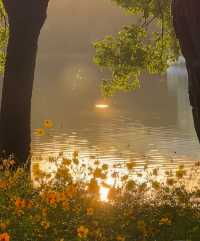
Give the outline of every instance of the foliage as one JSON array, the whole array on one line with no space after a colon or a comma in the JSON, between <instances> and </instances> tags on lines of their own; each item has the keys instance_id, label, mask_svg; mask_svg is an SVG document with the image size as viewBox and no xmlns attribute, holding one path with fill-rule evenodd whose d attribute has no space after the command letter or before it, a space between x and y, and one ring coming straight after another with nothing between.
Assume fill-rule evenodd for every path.
<instances>
[{"instance_id":1,"label":"foliage","mask_svg":"<svg viewBox=\"0 0 200 241\"><path fill-rule=\"evenodd\" d=\"M5 56L5 47L7 42L8 36L8 26L6 14L2 1L3 0L0 0L0 73L1 75L4 71L5 61L6 54Z\"/></svg>"},{"instance_id":2,"label":"foliage","mask_svg":"<svg viewBox=\"0 0 200 241\"><path fill-rule=\"evenodd\" d=\"M104 94L109 96L121 90L126 91L133 90L139 86L139 79L141 72L156 73L161 73L165 71L169 64L173 62L179 55L179 48L172 25L171 10L171 0L111 0L122 8L129 14L133 16L133 24L123 27L123 29L114 36L107 36L102 40L95 42L94 46L96 50L96 54L94 60L96 64L111 71L112 75L112 78L103 80L102 88Z\"/></svg>"},{"instance_id":3,"label":"foliage","mask_svg":"<svg viewBox=\"0 0 200 241\"><path fill-rule=\"evenodd\" d=\"M184 166L180 166L175 172L165 171L165 178L160 179L164 174L158 169L151 170L146 167L142 171L136 168L135 162L131 161L121 166L117 165L109 166L94 159L89 164L79 160L78 152L74 152L70 159L60 153L58 157L48 159L53 171L47 173L36 161L32 166L32 178L24 169L11 170L14 165L14 159L3 160L0 166L1 170L0 175L0 241L11 241L77 241L150 241L154 240L161 241L184 240L196 241L200 239L200 192L199 185L192 190L188 190L186 186L188 174ZM191 176L199 178L200 164L196 163L191 170ZM101 201L102 190L108 190L108 201ZM107 182L112 179L113 186Z\"/></svg>"}]
</instances>

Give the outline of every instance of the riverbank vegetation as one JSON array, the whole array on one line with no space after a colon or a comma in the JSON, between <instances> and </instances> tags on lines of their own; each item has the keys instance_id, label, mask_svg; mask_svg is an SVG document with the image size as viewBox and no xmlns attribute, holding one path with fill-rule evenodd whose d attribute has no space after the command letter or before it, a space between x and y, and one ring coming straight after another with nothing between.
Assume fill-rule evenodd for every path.
<instances>
[{"instance_id":1,"label":"riverbank vegetation","mask_svg":"<svg viewBox=\"0 0 200 241\"><path fill-rule=\"evenodd\" d=\"M82 240L93 241L160 241L187 240L195 241L200 240L200 192L198 176L200 169L199 161L189 170L183 166L179 166L175 171L163 171L146 167L141 169L137 168L134 161L117 165L108 165L94 159L89 162L80 161L76 150L71 158L66 158L62 152L55 158L49 158L49 165L52 169L43 168L37 163L32 163L32 175L22 168L12 171L14 164L12 159L2 161L0 179L0 241L34 241L38 240L59 241L78 241ZM189 184L192 177L193 182L192 189Z\"/></svg>"}]
</instances>

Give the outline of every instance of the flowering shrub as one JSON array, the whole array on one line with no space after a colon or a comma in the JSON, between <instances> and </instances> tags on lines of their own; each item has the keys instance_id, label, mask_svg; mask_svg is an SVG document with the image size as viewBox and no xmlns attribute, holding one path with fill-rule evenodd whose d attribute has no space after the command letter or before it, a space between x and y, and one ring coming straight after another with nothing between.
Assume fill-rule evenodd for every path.
<instances>
[{"instance_id":1,"label":"flowering shrub","mask_svg":"<svg viewBox=\"0 0 200 241\"><path fill-rule=\"evenodd\" d=\"M1 162L0 169L0 241L90 241L166 241L183 240L200 241L200 188L198 187L199 163L197 163L189 171L183 166L178 167L174 172L170 171L153 170L146 167L142 170L138 170L132 161L121 167L117 165L109 166L94 160L89 163L85 163L78 158L78 152L75 152L70 160L61 153L57 158L49 158L49 162L54 171L46 172L36 163L32 164L32 175L25 170L20 168L13 172L11 167L15 164L13 160L5 160ZM188 184L191 175L196 182L191 189ZM103 195L105 199L102 201Z\"/></svg>"}]
</instances>

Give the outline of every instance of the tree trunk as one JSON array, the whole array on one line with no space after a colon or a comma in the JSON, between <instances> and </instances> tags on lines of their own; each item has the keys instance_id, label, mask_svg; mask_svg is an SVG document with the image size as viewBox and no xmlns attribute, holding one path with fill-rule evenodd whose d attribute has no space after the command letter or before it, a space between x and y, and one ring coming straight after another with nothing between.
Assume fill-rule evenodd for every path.
<instances>
[{"instance_id":1,"label":"tree trunk","mask_svg":"<svg viewBox=\"0 0 200 241\"><path fill-rule=\"evenodd\" d=\"M190 103L192 107L194 123L195 129L200 142L200 0L174 0L172 6L173 21L176 34L179 40L182 52L186 60L186 64L188 72L189 88L189 93Z\"/></svg>"},{"instance_id":2,"label":"tree trunk","mask_svg":"<svg viewBox=\"0 0 200 241\"><path fill-rule=\"evenodd\" d=\"M3 87L1 108L0 121L0 150L4 152L7 155L14 154L19 165L23 165L28 159L30 154L31 132L30 122L31 116L31 102L35 65L38 39L40 32L46 17L46 13L48 2L48 0L3 0L6 11L7 11L9 23L9 40L8 45Z\"/></svg>"}]
</instances>

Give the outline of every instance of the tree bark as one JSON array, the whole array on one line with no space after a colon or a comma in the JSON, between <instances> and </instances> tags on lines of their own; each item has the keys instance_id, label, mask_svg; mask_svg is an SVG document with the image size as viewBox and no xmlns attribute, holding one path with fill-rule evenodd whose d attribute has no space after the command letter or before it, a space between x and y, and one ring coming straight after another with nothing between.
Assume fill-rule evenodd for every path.
<instances>
[{"instance_id":1,"label":"tree bark","mask_svg":"<svg viewBox=\"0 0 200 241\"><path fill-rule=\"evenodd\" d=\"M30 155L31 131L31 103L34 75L38 39L41 29L45 21L48 2L48 0L3 0L4 5L8 15L9 25L9 40L8 44L2 96L0 119L0 150L8 155L14 154L19 165L23 165L28 159Z\"/></svg>"},{"instance_id":2,"label":"tree bark","mask_svg":"<svg viewBox=\"0 0 200 241\"><path fill-rule=\"evenodd\" d=\"M190 103L192 107L193 116L195 129L200 142L200 0L174 0L172 4L173 23L177 37L179 40L181 49L184 56L186 60L186 65L188 73L188 77L189 85L188 83Z\"/></svg>"}]
</instances>

